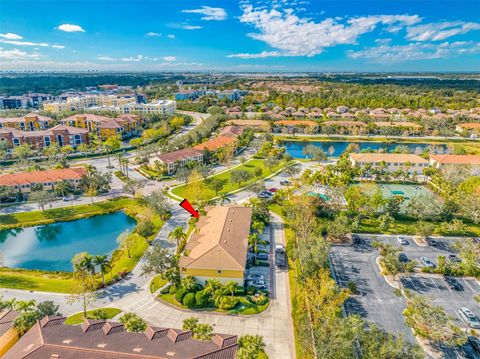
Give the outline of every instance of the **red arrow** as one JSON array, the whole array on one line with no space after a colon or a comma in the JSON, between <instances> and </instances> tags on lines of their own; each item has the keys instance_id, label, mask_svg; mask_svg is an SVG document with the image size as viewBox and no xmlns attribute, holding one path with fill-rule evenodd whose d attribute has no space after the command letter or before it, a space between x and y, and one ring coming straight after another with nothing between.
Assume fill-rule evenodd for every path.
<instances>
[{"instance_id":1,"label":"red arrow","mask_svg":"<svg viewBox=\"0 0 480 359\"><path fill-rule=\"evenodd\" d=\"M195 210L188 200L186 199L184 199L180 204L180 206L190 213L192 216L198 219L199 217L199 212Z\"/></svg>"}]
</instances>

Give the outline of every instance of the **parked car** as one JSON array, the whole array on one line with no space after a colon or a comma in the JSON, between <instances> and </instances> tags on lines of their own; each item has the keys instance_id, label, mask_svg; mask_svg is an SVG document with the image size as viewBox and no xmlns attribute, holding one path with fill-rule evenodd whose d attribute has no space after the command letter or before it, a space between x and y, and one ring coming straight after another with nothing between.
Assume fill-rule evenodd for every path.
<instances>
[{"instance_id":1,"label":"parked car","mask_svg":"<svg viewBox=\"0 0 480 359\"><path fill-rule=\"evenodd\" d=\"M454 254L450 254L449 256L448 254L448 260L452 262L459 263L461 262L461 260L458 256Z\"/></svg>"},{"instance_id":2,"label":"parked car","mask_svg":"<svg viewBox=\"0 0 480 359\"><path fill-rule=\"evenodd\" d=\"M439 243L435 240L431 238L426 238L426 243L430 246L437 246L438 244Z\"/></svg>"},{"instance_id":3,"label":"parked car","mask_svg":"<svg viewBox=\"0 0 480 359\"><path fill-rule=\"evenodd\" d=\"M400 252L398 258L400 262L405 263L407 263L409 260L406 254L402 252L401 254Z\"/></svg>"},{"instance_id":4,"label":"parked car","mask_svg":"<svg viewBox=\"0 0 480 359\"><path fill-rule=\"evenodd\" d=\"M480 238L478 237L474 237L470 239L472 240L471 241L476 244L480 244Z\"/></svg>"},{"instance_id":5,"label":"parked car","mask_svg":"<svg viewBox=\"0 0 480 359\"><path fill-rule=\"evenodd\" d=\"M272 193L273 193L277 192L277 188L272 187L272 189L271 187L268 191Z\"/></svg>"},{"instance_id":6,"label":"parked car","mask_svg":"<svg viewBox=\"0 0 480 359\"><path fill-rule=\"evenodd\" d=\"M466 343L458 347L458 353L460 357L460 358L467 359L480 359L480 357L475 351L475 350L468 341Z\"/></svg>"},{"instance_id":7,"label":"parked car","mask_svg":"<svg viewBox=\"0 0 480 359\"><path fill-rule=\"evenodd\" d=\"M76 199L76 196L75 195L71 195L69 196L65 196L63 197L63 201L68 202L68 201L72 201Z\"/></svg>"},{"instance_id":8,"label":"parked car","mask_svg":"<svg viewBox=\"0 0 480 359\"><path fill-rule=\"evenodd\" d=\"M399 236L396 237L398 243L401 245L407 245L409 244L408 240L403 237Z\"/></svg>"},{"instance_id":9,"label":"parked car","mask_svg":"<svg viewBox=\"0 0 480 359\"><path fill-rule=\"evenodd\" d=\"M246 280L249 281L263 280L265 279L263 275L261 274L254 273L247 275Z\"/></svg>"},{"instance_id":10,"label":"parked car","mask_svg":"<svg viewBox=\"0 0 480 359\"><path fill-rule=\"evenodd\" d=\"M358 235L352 234L352 243L357 245L362 243L362 240L361 239Z\"/></svg>"},{"instance_id":11,"label":"parked car","mask_svg":"<svg viewBox=\"0 0 480 359\"><path fill-rule=\"evenodd\" d=\"M420 260L421 264L425 267L430 268L435 268L435 265L429 258L425 257L421 257Z\"/></svg>"},{"instance_id":12,"label":"parked car","mask_svg":"<svg viewBox=\"0 0 480 359\"><path fill-rule=\"evenodd\" d=\"M468 342L476 353L479 354L480 354L480 338L473 336L469 336L468 338Z\"/></svg>"},{"instance_id":13,"label":"parked car","mask_svg":"<svg viewBox=\"0 0 480 359\"><path fill-rule=\"evenodd\" d=\"M261 290L266 290L267 288L266 282L263 280L260 279L258 280L247 281L247 287L254 287Z\"/></svg>"},{"instance_id":14,"label":"parked car","mask_svg":"<svg viewBox=\"0 0 480 359\"><path fill-rule=\"evenodd\" d=\"M457 281L454 277L444 276L444 279L446 283L449 288L458 291L463 291L464 288L463 287L458 280Z\"/></svg>"},{"instance_id":15,"label":"parked car","mask_svg":"<svg viewBox=\"0 0 480 359\"><path fill-rule=\"evenodd\" d=\"M280 180L280 185L287 186L291 185L291 182L288 180L282 180L281 182Z\"/></svg>"},{"instance_id":16,"label":"parked car","mask_svg":"<svg viewBox=\"0 0 480 359\"><path fill-rule=\"evenodd\" d=\"M269 257L268 253L257 253L256 258L259 260L263 260L268 261Z\"/></svg>"},{"instance_id":17,"label":"parked car","mask_svg":"<svg viewBox=\"0 0 480 359\"><path fill-rule=\"evenodd\" d=\"M268 199L272 198L273 196L274 195L270 192L266 191L261 191L258 195L259 198Z\"/></svg>"},{"instance_id":18,"label":"parked car","mask_svg":"<svg viewBox=\"0 0 480 359\"><path fill-rule=\"evenodd\" d=\"M465 307L463 307L459 309L459 314L462 319L465 323L468 326L475 329L480 329L480 322L478 318L469 309Z\"/></svg>"},{"instance_id":19,"label":"parked car","mask_svg":"<svg viewBox=\"0 0 480 359\"><path fill-rule=\"evenodd\" d=\"M286 254L283 245L280 245L280 244L275 246L275 263L277 267L281 268L285 267L286 263Z\"/></svg>"}]
</instances>

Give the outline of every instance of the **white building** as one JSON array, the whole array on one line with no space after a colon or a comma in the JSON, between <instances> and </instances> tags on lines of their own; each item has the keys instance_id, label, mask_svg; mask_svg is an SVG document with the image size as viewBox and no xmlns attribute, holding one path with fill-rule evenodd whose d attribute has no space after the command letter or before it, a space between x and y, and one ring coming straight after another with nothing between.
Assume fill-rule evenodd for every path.
<instances>
[{"instance_id":1,"label":"white building","mask_svg":"<svg viewBox=\"0 0 480 359\"><path fill-rule=\"evenodd\" d=\"M143 104L139 103L133 103L121 106L120 107L120 112L127 114L131 113L148 114L173 115L176 110L176 101L168 100L158 100L155 102Z\"/></svg>"},{"instance_id":2,"label":"white building","mask_svg":"<svg viewBox=\"0 0 480 359\"><path fill-rule=\"evenodd\" d=\"M370 166L372 168L382 168L387 172L393 172L399 170L407 171L411 174L422 174L424 168L429 167L429 161L417 155L411 154L376 153L354 153L350 155L350 160L353 166L360 167Z\"/></svg>"}]
</instances>

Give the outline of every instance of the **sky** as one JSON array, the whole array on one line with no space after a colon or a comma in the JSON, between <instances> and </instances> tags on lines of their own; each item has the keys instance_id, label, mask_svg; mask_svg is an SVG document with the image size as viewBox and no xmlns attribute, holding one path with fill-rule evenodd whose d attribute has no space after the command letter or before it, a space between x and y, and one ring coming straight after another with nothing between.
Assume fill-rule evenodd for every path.
<instances>
[{"instance_id":1,"label":"sky","mask_svg":"<svg viewBox=\"0 0 480 359\"><path fill-rule=\"evenodd\" d=\"M440 0L246 0L0 0L0 70L44 70L193 71L215 70L220 71L261 72L318 71L322 72L369 71L480 71L480 1Z\"/></svg>"}]
</instances>

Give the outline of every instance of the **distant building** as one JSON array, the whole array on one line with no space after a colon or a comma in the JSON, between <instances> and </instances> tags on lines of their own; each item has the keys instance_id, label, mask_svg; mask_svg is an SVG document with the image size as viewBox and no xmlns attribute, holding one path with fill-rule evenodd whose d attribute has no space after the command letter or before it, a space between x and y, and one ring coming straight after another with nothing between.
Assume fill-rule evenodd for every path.
<instances>
[{"instance_id":1,"label":"distant building","mask_svg":"<svg viewBox=\"0 0 480 359\"><path fill-rule=\"evenodd\" d=\"M81 179L88 171L83 167L72 167L70 168L57 169L42 171L7 173L0 175L0 186L6 186L11 188L20 193L30 193L32 186L39 185L45 190L54 190L56 185L60 182L66 181L75 189L79 187Z\"/></svg>"},{"instance_id":2,"label":"distant building","mask_svg":"<svg viewBox=\"0 0 480 359\"><path fill-rule=\"evenodd\" d=\"M194 149L202 151L206 149L213 152L230 145L235 145L235 144L237 140L235 137L229 136L219 136L214 138L213 138L193 147Z\"/></svg>"},{"instance_id":3,"label":"distant building","mask_svg":"<svg viewBox=\"0 0 480 359\"><path fill-rule=\"evenodd\" d=\"M0 128L6 128L4 127L14 128L19 130L32 131L43 129L47 129L53 125L54 121L52 118L46 116L42 116L35 113L30 113L22 117L8 118L0 118Z\"/></svg>"},{"instance_id":4,"label":"distant building","mask_svg":"<svg viewBox=\"0 0 480 359\"><path fill-rule=\"evenodd\" d=\"M440 168L447 166L480 166L480 155L461 155L446 154L442 155L430 155L430 160L431 164L435 167Z\"/></svg>"},{"instance_id":5,"label":"distant building","mask_svg":"<svg viewBox=\"0 0 480 359\"><path fill-rule=\"evenodd\" d=\"M456 131L460 133L466 133L472 135L476 135L480 134L480 123L463 123L456 126Z\"/></svg>"},{"instance_id":6,"label":"distant building","mask_svg":"<svg viewBox=\"0 0 480 359\"><path fill-rule=\"evenodd\" d=\"M265 130L263 131L268 131L270 127L269 122L264 120L243 120L237 119L239 120L230 120L225 123L228 125L234 125L244 127L252 127L256 129Z\"/></svg>"},{"instance_id":7,"label":"distant building","mask_svg":"<svg viewBox=\"0 0 480 359\"><path fill-rule=\"evenodd\" d=\"M18 109L27 108L28 106L28 101L25 97L21 96L8 96L6 97L0 97L0 109Z\"/></svg>"},{"instance_id":8,"label":"distant building","mask_svg":"<svg viewBox=\"0 0 480 359\"><path fill-rule=\"evenodd\" d=\"M318 125L316 122L307 120L281 120L273 122L273 131L276 132L299 133L314 133L318 131Z\"/></svg>"},{"instance_id":9,"label":"distant building","mask_svg":"<svg viewBox=\"0 0 480 359\"><path fill-rule=\"evenodd\" d=\"M236 335L214 334L211 340L195 340L191 331L148 326L144 333L126 332L124 324L102 320L85 320L82 325L68 325L64 324L66 317L45 317L34 325L2 358L7 359L107 359L113 358L124 359L164 359L168 358L181 359L235 359L238 346Z\"/></svg>"},{"instance_id":10,"label":"distant building","mask_svg":"<svg viewBox=\"0 0 480 359\"><path fill-rule=\"evenodd\" d=\"M377 168L381 167L388 172L394 172L398 170L402 170L407 171L411 174L422 174L424 168L429 167L429 161L419 156L412 154L403 154L381 153L353 153L349 155L352 165L359 167L364 167L369 166L372 168Z\"/></svg>"},{"instance_id":11,"label":"distant building","mask_svg":"<svg viewBox=\"0 0 480 359\"><path fill-rule=\"evenodd\" d=\"M127 114L135 113L146 114L172 115L176 112L176 102L169 100L157 100L156 102L146 103L147 104L132 103L121 106L120 107L121 112Z\"/></svg>"},{"instance_id":12,"label":"distant building","mask_svg":"<svg viewBox=\"0 0 480 359\"><path fill-rule=\"evenodd\" d=\"M181 168L192 162L199 163L203 163L203 152L200 150L189 148L163 154L157 157L152 158L151 157L149 161L150 165L156 166L158 164L165 166L166 173L170 175L174 173L179 168Z\"/></svg>"},{"instance_id":13,"label":"distant building","mask_svg":"<svg viewBox=\"0 0 480 359\"><path fill-rule=\"evenodd\" d=\"M180 91L174 94L174 98L176 101L189 100L194 100L200 97L205 95L205 91L203 90L183 90L185 91Z\"/></svg>"},{"instance_id":14,"label":"distant building","mask_svg":"<svg viewBox=\"0 0 480 359\"><path fill-rule=\"evenodd\" d=\"M185 247L185 255L179 258L180 277L193 276L199 283L204 284L207 279L217 279L223 283L234 281L243 287L247 259L248 239L251 224L252 208L236 206L228 207L215 206L209 209L206 215L201 217L197 223L197 228L191 235Z\"/></svg>"},{"instance_id":15,"label":"distant building","mask_svg":"<svg viewBox=\"0 0 480 359\"><path fill-rule=\"evenodd\" d=\"M217 97L220 99L227 99L231 101L235 101L239 99L244 95L248 92L235 89L234 90L230 90L222 91L217 93Z\"/></svg>"}]
</instances>

